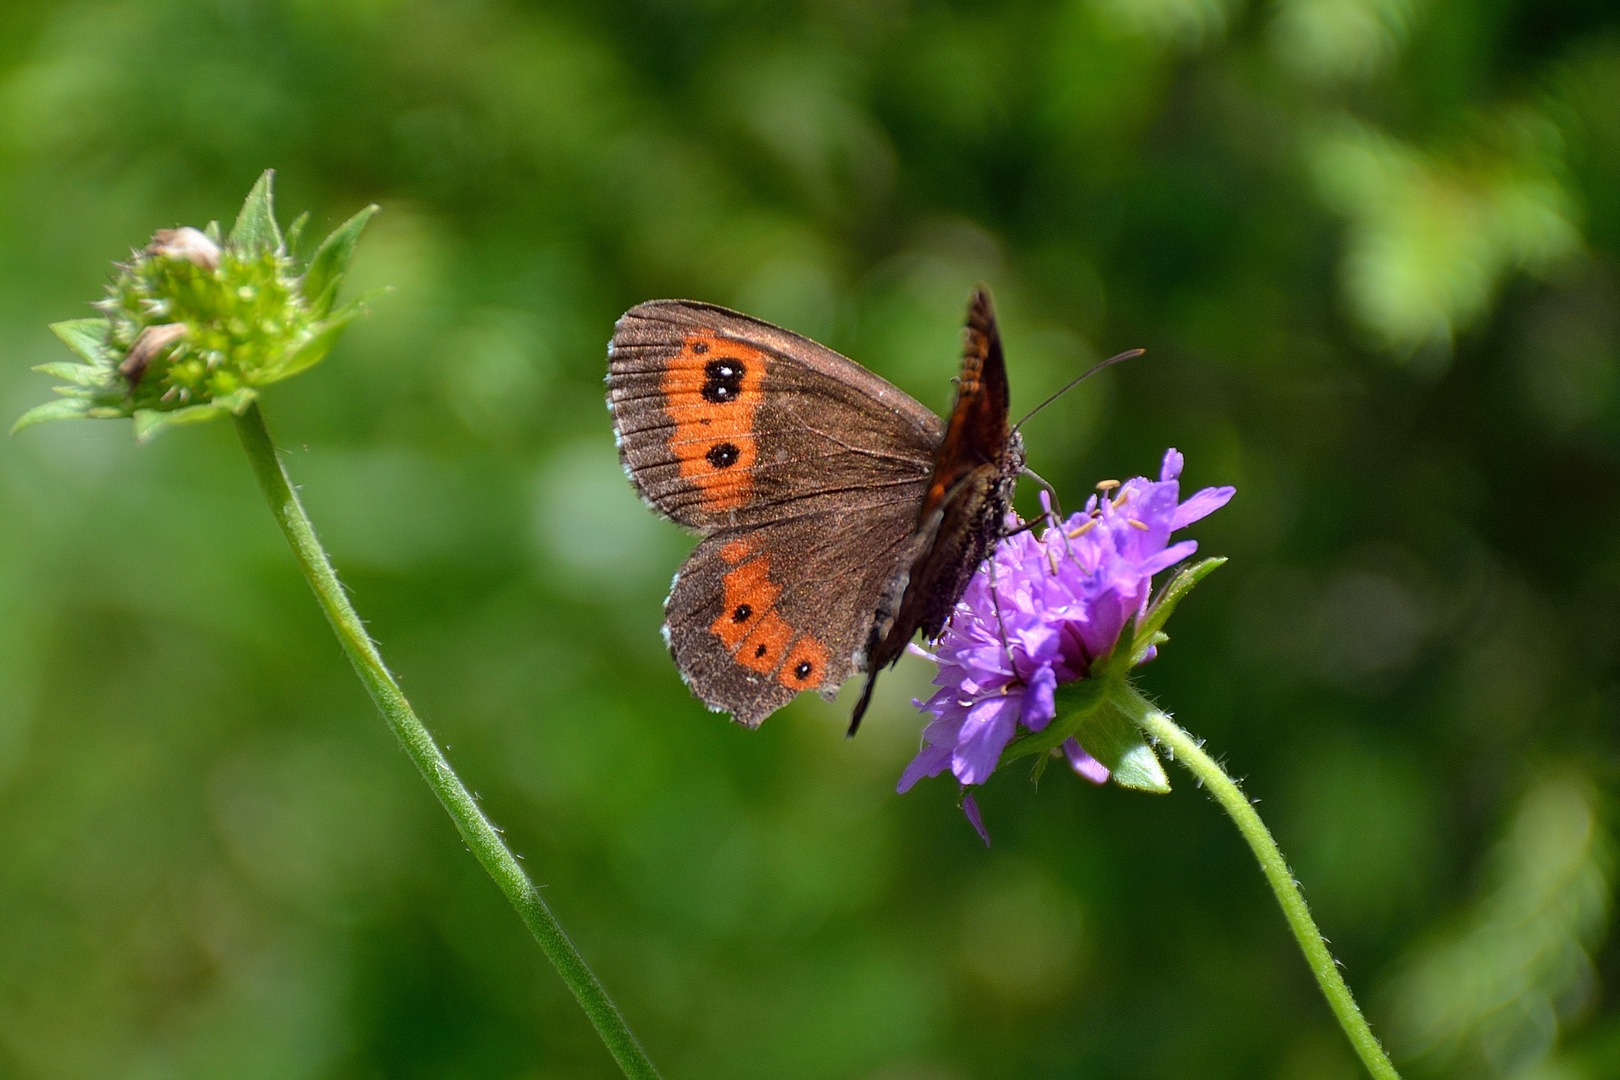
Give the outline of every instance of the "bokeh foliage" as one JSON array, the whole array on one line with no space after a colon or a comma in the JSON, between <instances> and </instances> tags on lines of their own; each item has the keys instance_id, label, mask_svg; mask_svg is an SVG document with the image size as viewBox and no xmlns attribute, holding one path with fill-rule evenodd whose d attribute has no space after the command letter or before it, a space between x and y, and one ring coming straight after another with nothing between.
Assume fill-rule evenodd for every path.
<instances>
[{"instance_id":1,"label":"bokeh foliage","mask_svg":"<svg viewBox=\"0 0 1620 1080\"><path fill-rule=\"evenodd\" d=\"M1144 680L1259 796L1354 984L1414 1078L1620 1075L1611 841L1620 683L1620 15L1602 0L1098 0L522 3L512 0L14 0L0 9L0 401L8 424L46 390L29 365L66 359L45 323L88 315L114 261L158 228L228 217L259 170L276 166L283 209L312 208L317 235L369 201L383 204L353 265L352 290L395 285L322 366L264 395L295 479L393 666L671 1077L1351 1077L1355 1070L1239 838L1190 783L1163 797L1091 787L1052 769L1036 791L1009 771L981 797L998 845L985 854L941 782L891 793L921 724L907 704L927 671L903 665L853 744L838 708L802 701L753 734L730 727L686 696L658 641L659 601L687 541L643 512L620 477L600 396L604 343L617 313L648 296L691 296L730 304L820 338L943 408L970 283L997 290L1017 404L1030 405L1097 355L1148 347L1030 423L1031 463L1076 501L1096 478L1151 471L1167 444L1187 452L1189 484L1236 483L1235 503L1196 529L1205 551L1233 559L1178 614L1177 635ZM611 1076L607 1055L372 715L277 535L225 424L177 430L138 452L113 422L34 429L0 447L0 1077Z\"/></svg>"}]
</instances>

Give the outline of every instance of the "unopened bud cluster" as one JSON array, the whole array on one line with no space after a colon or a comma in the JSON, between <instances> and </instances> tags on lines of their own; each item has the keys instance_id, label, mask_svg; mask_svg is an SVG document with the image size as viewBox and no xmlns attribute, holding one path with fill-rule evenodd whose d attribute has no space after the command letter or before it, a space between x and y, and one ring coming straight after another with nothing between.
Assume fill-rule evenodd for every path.
<instances>
[{"instance_id":1,"label":"unopened bud cluster","mask_svg":"<svg viewBox=\"0 0 1620 1080\"><path fill-rule=\"evenodd\" d=\"M108 316L110 348L124 356L117 369L125 381L132 409L177 410L193 404L226 400L245 386L262 385L279 358L293 353L313 336L315 320L300 292L292 260L283 249L247 250L220 246L204 233L188 228L160 232L146 249L121 266L106 299L95 305Z\"/></svg>"},{"instance_id":2,"label":"unopened bud cluster","mask_svg":"<svg viewBox=\"0 0 1620 1080\"><path fill-rule=\"evenodd\" d=\"M58 323L52 328L83 362L46 364L38 369L70 382L56 389L62 399L31 409L16 426L72 417L134 417L137 437L145 440L167 425L208 419L226 412L240 413L256 398L258 389L308 368L326 355L344 326L362 310L357 301L333 311L337 288L359 235L375 207L360 212L323 241L306 265L295 258L274 219L269 172L252 190L229 236L222 239L217 225L160 230L116 270L106 298L95 305L104 317Z\"/></svg>"}]
</instances>

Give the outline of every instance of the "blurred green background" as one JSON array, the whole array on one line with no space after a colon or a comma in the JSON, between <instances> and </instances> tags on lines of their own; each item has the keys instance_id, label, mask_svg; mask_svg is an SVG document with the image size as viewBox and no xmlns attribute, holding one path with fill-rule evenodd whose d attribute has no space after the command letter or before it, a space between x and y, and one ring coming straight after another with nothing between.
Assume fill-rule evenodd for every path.
<instances>
[{"instance_id":1,"label":"blurred green background","mask_svg":"<svg viewBox=\"0 0 1620 1080\"><path fill-rule=\"evenodd\" d=\"M1355 987L1410 1078L1620 1077L1620 954L1612 930L1620 628L1620 9L1605 0L807 0L803 4L661 0L7 0L0 15L0 408L7 423L48 392L29 364L69 358L45 323L87 315L115 260L158 227L231 218L258 171L276 166L283 219L310 207L316 236L369 201L385 207L360 249L350 287L396 286L320 368L269 393L265 408L318 525L391 664L670 1078L1264 1077L1335 1080L1359 1074L1231 823L1179 771L1164 798L1009 770L980 797L997 845L982 848L942 779L893 794L922 724L908 704L930 673L908 658L855 742L842 738L847 707L803 699L751 734L705 712L682 688L658 638L662 595L690 540L644 512L619 474L602 397L604 346L616 315L640 299L681 295L726 303L821 339L943 410L969 285L995 288L1019 412L1099 356L1140 345L1149 355L1097 378L1030 423L1031 462L1076 503L1097 479L1152 472L1167 444L1186 452L1188 485L1236 483L1237 500L1193 531L1206 552L1232 558L1176 616L1176 639L1142 679L1259 797ZM612 1077L606 1051L394 745L338 651L263 504L228 423L175 431L138 450L124 421L49 425L0 444L0 1078Z\"/></svg>"}]
</instances>

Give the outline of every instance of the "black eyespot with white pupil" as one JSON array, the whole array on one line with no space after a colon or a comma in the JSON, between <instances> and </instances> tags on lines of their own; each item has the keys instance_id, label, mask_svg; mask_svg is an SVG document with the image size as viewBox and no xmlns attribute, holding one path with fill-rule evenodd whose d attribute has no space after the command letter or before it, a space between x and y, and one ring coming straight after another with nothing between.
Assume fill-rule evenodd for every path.
<instances>
[{"instance_id":1,"label":"black eyespot with white pupil","mask_svg":"<svg viewBox=\"0 0 1620 1080\"><path fill-rule=\"evenodd\" d=\"M742 623L747 621L753 614L753 610L750 605L745 603L737 606L732 615L732 621L735 623Z\"/></svg>"},{"instance_id":2,"label":"black eyespot with white pupil","mask_svg":"<svg viewBox=\"0 0 1620 1080\"><path fill-rule=\"evenodd\" d=\"M717 444L710 448L705 456L710 465L716 469L725 469L735 465L740 456L740 451L737 445L727 442Z\"/></svg>"},{"instance_id":3,"label":"black eyespot with white pupil","mask_svg":"<svg viewBox=\"0 0 1620 1080\"><path fill-rule=\"evenodd\" d=\"M716 358L705 364L705 376L706 380L701 392L703 399L715 404L726 403L736 400L742 392L741 383L747 372L745 367L740 361L730 358Z\"/></svg>"},{"instance_id":4,"label":"black eyespot with white pupil","mask_svg":"<svg viewBox=\"0 0 1620 1080\"><path fill-rule=\"evenodd\" d=\"M808 679L813 671L813 666L809 660L802 661L795 667L794 672L795 677L801 681Z\"/></svg>"}]
</instances>

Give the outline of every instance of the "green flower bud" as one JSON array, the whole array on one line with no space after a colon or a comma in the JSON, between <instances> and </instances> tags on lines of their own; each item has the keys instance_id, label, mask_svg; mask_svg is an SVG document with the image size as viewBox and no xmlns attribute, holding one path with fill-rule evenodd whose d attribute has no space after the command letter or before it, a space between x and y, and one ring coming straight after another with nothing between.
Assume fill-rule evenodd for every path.
<instances>
[{"instance_id":1,"label":"green flower bud","mask_svg":"<svg viewBox=\"0 0 1620 1080\"><path fill-rule=\"evenodd\" d=\"M241 414L265 386L305 370L323 359L347 324L364 311L363 298L334 310L335 296L362 229L378 207L366 207L326 238L305 264L296 259L274 218L271 171L265 172L249 194L229 236L221 243L218 226L158 230L149 245L118 266L106 298L95 305L104 315L54 324L52 329L82 361L45 364L34 369L67 381L55 390L62 398L29 410L12 431L52 419L133 417L137 440L145 441L167 425L205 420L229 412Z\"/></svg>"}]
</instances>

